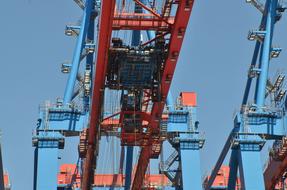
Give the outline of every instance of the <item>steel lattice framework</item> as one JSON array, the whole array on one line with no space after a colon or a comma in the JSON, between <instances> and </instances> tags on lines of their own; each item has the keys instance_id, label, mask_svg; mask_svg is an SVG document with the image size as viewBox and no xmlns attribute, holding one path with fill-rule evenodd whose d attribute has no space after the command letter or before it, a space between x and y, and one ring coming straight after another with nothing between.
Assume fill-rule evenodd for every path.
<instances>
[{"instance_id":1,"label":"steel lattice framework","mask_svg":"<svg viewBox=\"0 0 287 190\"><path fill-rule=\"evenodd\" d=\"M281 49L272 45L275 25L280 19L286 8L282 0L267 0L263 3L256 0L246 0L262 13L262 18L258 29L249 31L248 39L256 42L248 76L241 109L234 119L234 127L210 176L202 183L199 152L205 141L200 132L196 115L197 102L195 92L181 92L175 104L170 92L170 88L193 6L194 0L74 0L83 12L81 23L66 26L65 35L77 37L72 63L63 63L61 72L69 74L63 99L57 99L56 103L47 102L40 107L40 114L33 138L33 145L35 149L34 190L60 189L105 189L106 185L113 189L137 190L142 189L154 189L166 186L171 189L214 189L214 183L227 153L231 148L230 166L224 169L228 172L228 186L223 188L231 190L238 189L238 183L244 189L251 190L272 189L285 182L287 165L287 145L285 124L286 120L286 91L282 89L285 75L278 75L275 81L268 80L270 60L279 56ZM100 151L100 139L107 136L114 139L119 139L121 146L119 172L107 175L97 173ZM67 137L79 137L79 160L77 164L63 165L58 175L58 150L64 148ZM147 172L151 159L158 159L163 151L164 142L168 142L171 152L168 158L159 162L159 174L151 175ZM268 140L274 141L269 163L264 171L260 159L261 149ZM138 162L134 165L134 147L139 147ZM116 103L116 108L112 106L108 109L106 96ZM151 186L150 182L154 183L160 179L162 180L161 185ZM252 89L252 80L256 78L256 83ZM249 104L249 98L253 92L254 97ZM103 183L98 177L105 178ZM237 176L239 169L240 181ZM118 95L113 96L111 92Z\"/></svg>"},{"instance_id":2,"label":"steel lattice framework","mask_svg":"<svg viewBox=\"0 0 287 190\"><path fill-rule=\"evenodd\" d=\"M192 93L182 93L175 109L172 97L168 94L193 6L194 0L165 0L161 1L131 0L108 0L102 1L88 0L84 1L76 0L76 2L83 11L83 17L80 25L70 25L66 26L65 34L69 36L77 36L77 42L72 63L62 65L62 72L70 73L63 100L58 99L55 104L48 103L41 107L40 116L37 129L33 138L33 144L35 148L35 170L34 189L57 189L55 181L57 174L57 155L58 149L64 149L65 137L80 136L79 155L82 164L81 189L89 190L95 185L94 180L99 150L99 142L102 135L113 134L120 138L122 150L126 147L126 156L121 156L121 164L126 160L125 177L125 189L137 190L142 188L150 159L159 157L162 147L163 141L168 140L175 150L169 161L161 165L161 174L167 176L175 188L186 188L192 185L197 189L201 187L199 149L203 147L204 140L200 135L196 118L196 95ZM105 110L104 99L108 89L121 93L120 110L113 113L106 114ZM135 172L132 176L133 146L141 147ZM114 34L127 31L133 36L131 42ZM174 172L169 169L176 162L178 162L178 171ZM142 38L143 32L147 34L146 42ZM70 188L74 187L71 181ZM194 161L190 164L192 157ZM193 169L192 173L188 168Z\"/></svg>"}]
</instances>

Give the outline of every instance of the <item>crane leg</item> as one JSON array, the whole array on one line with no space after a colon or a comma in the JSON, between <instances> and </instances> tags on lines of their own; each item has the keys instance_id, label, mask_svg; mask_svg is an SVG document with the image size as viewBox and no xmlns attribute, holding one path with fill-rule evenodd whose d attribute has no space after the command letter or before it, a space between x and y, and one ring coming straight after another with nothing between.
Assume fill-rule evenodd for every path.
<instances>
[{"instance_id":1,"label":"crane leg","mask_svg":"<svg viewBox=\"0 0 287 190\"><path fill-rule=\"evenodd\" d=\"M239 156L239 166L240 176L242 187L243 190L251 190L260 189L264 190L265 188L264 182L263 173L260 155L260 149L258 149L256 144L242 144L240 145Z\"/></svg>"},{"instance_id":2,"label":"crane leg","mask_svg":"<svg viewBox=\"0 0 287 190\"><path fill-rule=\"evenodd\" d=\"M131 185L132 174L133 160L133 153L134 147L130 146L127 147L126 166L126 175L125 186L125 190L129 190Z\"/></svg>"},{"instance_id":3,"label":"crane leg","mask_svg":"<svg viewBox=\"0 0 287 190\"><path fill-rule=\"evenodd\" d=\"M58 163L58 145L56 145L56 142L47 141L43 141L40 143L44 146L38 145L38 146L35 150L35 161L34 186L34 190L42 190L53 189L57 189L57 183ZM44 147L45 145L46 143L46 147Z\"/></svg>"},{"instance_id":4,"label":"crane leg","mask_svg":"<svg viewBox=\"0 0 287 190\"><path fill-rule=\"evenodd\" d=\"M180 144L180 155L181 161L182 179L182 183L183 189L191 189L198 190L202 189L202 186L201 175L198 175L201 173L200 164L200 154L199 150L200 150L198 143L192 143L186 146L185 142L181 143ZM189 148L186 147L188 146Z\"/></svg>"},{"instance_id":5,"label":"crane leg","mask_svg":"<svg viewBox=\"0 0 287 190\"><path fill-rule=\"evenodd\" d=\"M228 183L228 190L231 190L236 189L236 183L238 167L238 150L232 150L231 155L229 166L230 168Z\"/></svg>"}]
</instances>

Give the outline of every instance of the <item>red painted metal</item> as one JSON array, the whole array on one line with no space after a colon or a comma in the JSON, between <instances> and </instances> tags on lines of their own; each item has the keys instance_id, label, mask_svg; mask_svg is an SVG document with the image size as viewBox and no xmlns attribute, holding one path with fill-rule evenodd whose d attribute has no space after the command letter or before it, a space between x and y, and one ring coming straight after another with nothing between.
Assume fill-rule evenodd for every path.
<instances>
[{"instance_id":1,"label":"red painted metal","mask_svg":"<svg viewBox=\"0 0 287 190\"><path fill-rule=\"evenodd\" d=\"M176 1L178 4L175 18L170 16L171 8L173 1L167 1L162 15L157 14L154 10L145 6L140 1L135 0L136 3L150 12L150 14L132 13L114 13L115 7L115 0L103 1L101 13L101 17L96 66L96 71L94 83L90 123L87 154L84 167L82 186L82 190L90 190L93 178L92 178L95 166L95 153L97 153L96 146L98 142L99 128L100 127L107 131L114 130L116 126L113 122L119 122L119 127L122 127L122 143L126 145L132 144L142 146L142 148L137 167L132 188L133 190L137 190L142 187L145 174L150 158L156 157L160 154L162 139L159 126L166 99L174 72L185 32L193 5L193 0L184 0ZM121 111L119 120L108 118L102 122L100 117L101 113L105 78L112 30L155 30L159 32L163 32L163 35L170 34L169 41L168 56L164 65L160 88L160 93L161 101L153 103L151 113L146 113L149 100L145 103L145 112L139 111L129 113L128 111ZM142 126L139 130L134 133L125 132L123 125L124 114L137 115ZM147 128L146 132L143 132L143 128ZM151 99L147 96L145 100Z\"/></svg>"},{"instance_id":2,"label":"red painted metal","mask_svg":"<svg viewBox=\"0 0 287 190\"><path fill-rule=\"evenodd\" d=\"M190 106L195 107L197 104L196 97L196 93L194 92L182 92L180 95L181 100L181 104L184 106Z\"/></svg>"},{"instance_id":3,"label":"red painted metal","mask_svg":"<svg viewBox=\"0 0 287 190\"><path fill-rule=\"evenodd\" d=\"M109 49L112 30L112 25L114 13L115 5L115 0L106 0L102 2L101 18L100 25L98 47L96 65L96 71L93 90L91 111L90 120L87 155L84 164L83 178L82 185L82 190L90 190L92 182L92 177L94 173L96 159L95 158L96 145L98 142L98 129L100 125L100 119L102 104L103 95L104 89L105 75L107 64L108 49Z\"/></svg>"},{"instance_id":4,"label":"red painted metal","mask_svg":"<svg viewBox=\"0 0 287 190\"><path fill-rule=\"evenodd\" d=\"M167 22L168 22L168 24L162 20L160 20L156 17L145 14L142 14L136 13L132 16L129 16L132 14L120 14L118 15L116 14L113 20L113 30L152 30L165 31L169 31L170 29L170 24L174 24L174 18L169 18Z\"/></svg>"},{"instance_id":5,"label":"red painted metal","mask_svg":"<svg viewBox=\"0 0 287 190\"><path fill-rule=\"evenodd\" d=\"M148 130L150 135L148 144L155 146L157 142L161 144L160 139L153 137L159 137L160 135L159 123L164 108L165 102L171 83L182 44L184 36L192 9L194 1L192 0L187 1L185 0L178 0L178 7L176 12L175 21L171 28L171 32L168 55L165 65L161 82L161 98L162 98L161 102L157 102L153 104L151 116L153 122L149 124L149 128ZM133 182L132 186L132 190L137 190L141 188L143 183L142 177L143 177L147 169L149 162L149 160L153 154L150 146L142 147L135 176Z\"/></svg>"},{"instance_id":6,"label":"red painted metal","mask_svg":"<svg viewBox=\"0 0 287 190\"><path fill-rule=\"evenodd\" d=\"M212 187L220 189L227 189L228 185L229 172L230 170L228 166L222 166L218 172L216 177L213 183ZM236 189L234 190L240 190L241 188L241 184L239 178L237 178L236 185ZM210 176L207 176L204 181L205 184L207 184Z\"/></svg>"},{"instance_id":7,"label":"red painted metal","mask_svg":"<svg viewBox=\"0 0 287 190\"><path fill-rule=\"evenodd\" d=\"M136 3L144 9L151 13L153 15L167 24L169 24L169 22L161 17L161 15L157 14L154 10L148 7L138 0L134 0L135 4Z\"/></svg>"},{"instance_id":8,"label":"red painted metal","mask_svg":"<svg viewBox=\"0 0 287 190\"><path fill-rule=\"evenodd\" d=\"M73 187L75 188L79 188L81 183L81 177L79 173L74 171L76 171L76 165L74 164L64 164L60 166L60 171L58 175L58 185L66 186L67 185L72 184L72 180L74 180L73 183ZM125 181L125 175L121 174L95 174L94 177L94 183L91 185L94 187L124 187ZM162 174L150 174L144 176L144 187L158 187L167 186L171 185L167 177Z\"/></svg>"},{"instance_id":9,"label":"red painted metal","mask_svg":"<svg viewBox=\"0 0 287 190\"><path fill-rule=\"evenodd\" d=\"M148 41L143 43L142 45L141 43L141 46L145 46L153 42L159 38L162 37L166 36L169 32L164 32L166 33L163 33Z\"/></svg>"},{"instance_id":10,"label":"red painted metal","mask_svg":"<svg viewBox=\"0 0 287 190\"><path fill-rule=\"evenodd\" d=\"M280 148L273 151L273 154L270 155L269 160L269 161L265 170L264 173L265 186L266 190L273 190L281 179L287 169L287 139L285 138L282 139L282 144Z\"/></svg>"},{"instance_id":11,"label":"red painted metal","mask_svg":"<svg viewBox=\"0 0 287 190\"><path fill-rule=\"evenodd\" d=\"M4 184L5 190L7 189L8 190L10 189L10 181L8 173L4 173L4 177L3 175L4 179Z\"/></svg>"}]
</instances>

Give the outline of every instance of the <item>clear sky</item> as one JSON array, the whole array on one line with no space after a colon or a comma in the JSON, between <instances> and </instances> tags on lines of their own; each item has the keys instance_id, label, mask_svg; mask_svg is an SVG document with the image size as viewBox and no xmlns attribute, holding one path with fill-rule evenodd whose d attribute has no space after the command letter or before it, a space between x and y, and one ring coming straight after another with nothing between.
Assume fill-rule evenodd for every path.
<instances>
[{"instance_id":1,"label":"clear sky","mask_svg":"<svg viewBox=\"0 0 287 190\"><path fill-rule=\"evenodd\" d=\"M2 143L4 164L10 175L13 185L13 190L32 190L33 170L33 150L31 141L32 131L35 127L38 114L38 105L45 100L50 100L54 101L56 97L62 97L67 76L60 73L60 66L63 61L71 59L75 42L74 38L64 37L65 24L77 21L81 16L81 11L72 0L9 0L0 2L0 80L1 92L0 99L1 115ZM198 95L198 117L200 121L200 129L205 133L206 143L202 152L202 164L203 174L212 168L232 127L234 111L239 109L242 98L249 63L253 52L254 42L249 42L246 38L249 29L257 28L260 21L260 14L255 8L241 0L196 0L178 65L172 87L174 97L181 91L196 91ZM283 49L282 56L272 62L271 67L274 72L280 69L286 71L287 46L286 27L286 17L283 18L276 29L275 45L280 45ZM76 147L65 150L71 154L76 152Z\"/></svg>"}]
</instances>

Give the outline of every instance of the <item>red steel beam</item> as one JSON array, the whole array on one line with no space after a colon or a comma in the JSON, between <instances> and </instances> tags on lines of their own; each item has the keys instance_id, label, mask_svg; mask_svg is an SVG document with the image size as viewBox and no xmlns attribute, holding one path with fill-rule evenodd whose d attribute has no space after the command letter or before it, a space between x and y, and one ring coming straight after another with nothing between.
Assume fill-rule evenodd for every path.
<instances>
[{"instance_id":1,"label":"red steel beam","mask_svg":"<svg viewBox=\"0 0 287 190\"><path fill-rule=\"evenodd\" d=\"M138 190L142 188L144 180L143 180L149 163L151 152L151 147L150 146L146 146L141 149L140 156L138 160L138 163L136 171L133 182L132 181L132 186L131 190Z\"/></svg>"},{"instance_id":2,"label":"red steel beam","mask_svg":"<svg viewBox=\"0 0 287 190\"><path fill-rule=\"evenodd\" d=\"M95 158L96 145L98 142L98 138L99 134L98 134L100 123L100 119L104 89L105 77L106 70L108 57L108 50L110 45L110 41L112 30L112 23L114 14L115 4L115 0L106 0L102 2L101 16L98 46L96 65L96 71L94 83L91 108L90 121L89 133L88 140L88 146L86 158L84 164L83 178L82 185L82 190L90 190L93 179L96 159Z\"/></svg>"},{"instance_id":3,"label":"red steel beam","mask_svg":"<svg viewBox=\"0 0 287 190\"><path fill-rule=\"evenodd\" d=\"M280 182L282 178L283 175L284 177L287 167L287 152L286 150L287 146L287 142L286 138L283 138L282 140L282 144L279 149L272 150L274 151L274 155L270 155L268 164L264 172L265 188L267 190L271 190L275 189L276 185L278 185L278 182Z\"/></svg>"},{"instance_id":4,"label":"red steel beam","mask_svg":"<svg viewBox=\"0 0 287 190\"><path fill-rule=\"evenodd\" d=\"M280 179L280 177L282 177L287 168L287 156L286 156L283 161L277 161L273 159L270 160L268 165L264 172L265 188L267 190L273 190L277 184Z\"/></svg>"},{"instance_id":5,"label":"red steel beam","mask_svg":"<svg viewBox=\"0 0 287 190\"><path fill-rule=\"evenodd\" d=\"M148 7L144 4L138 0L135 0L133 1L144 9L151 13L153 15L158 18L164 22L168 24L169 23L160 16L162 15L157 14L154 10Z\"/></svg>"},{"instance_id":6,"label":"red steel beam","mask_svg":"<svg viewBox=\"0 0 287 190\"><path fill-rule=\"evenodd\" d=\"M113 20L113 30L150 30L165 31L169 31L170 29L170 25L174 23L174 18L172 18L168 19L169 24L166 23L161 20L158 19L153 17L149 17L139 16L135 15L135 16L124 15L118 16L116 14Z\"/></svg>"},{"instance_id":7,"label":"red steel beam","mask_svg":"<svg viewBox=\"0 0 287 190\"><path fill-rule=\"evenodd\" d=\"M152 109L151 117L154 122L149 126L149 130L151 134L159 132L159 123L164 108L165 102L171 83L180 51L183 41L184 36L192 9L194 0L178 0L178 7L176 13L175 21L171 29L171 35L169 44L169 48L168 57L166 61L161 82L161 93L162 101L154 103ZM144 146L141 151L135 176L133 182L132 186L132 190L137 190L142 188L143 182L142 178L146 172L149 163L149 159L151 155L150 146Z\"/></svg>"},{"instance_id":8,"label":"red steel beam","mask_svg":"<svg viewBox=\"0 0 287 190\"><path fill-rule=\"evenodd\" d=\"M266 190L273 190L278 181L278 180L282 175L285 171L287 167L286 163L286 159L283 161L279 161L271 160L266 169L264 172L264 174L265 186Z\"/></svg>"}]
</instances>

